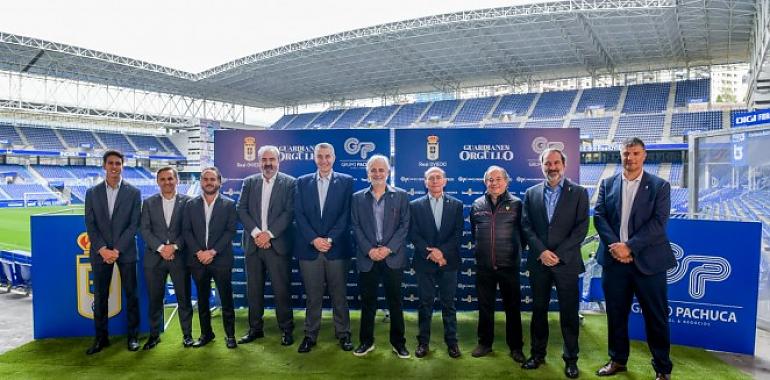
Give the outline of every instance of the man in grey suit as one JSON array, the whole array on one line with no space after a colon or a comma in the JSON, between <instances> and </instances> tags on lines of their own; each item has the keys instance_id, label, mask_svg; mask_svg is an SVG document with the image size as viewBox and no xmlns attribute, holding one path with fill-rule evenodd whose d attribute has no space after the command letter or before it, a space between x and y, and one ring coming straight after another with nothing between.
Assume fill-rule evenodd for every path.
<instances>
[{"instance_id":1,"label":"man in grey suit","mask_svg":"<svg viewBox=\"0 0 770 380\"><path fill-rule=\"evenodd\" d=\"M269 273L273 290L278 324L282 332L281 344L286 346L294 344L293 333L294 326L290 295L290 258L292 246L291 228L294 215L294 200L295 178L279 172L279 160L280 154L276 146L266 145L257 150L261 173L250 176L244 180L238 205L238 215L244 229L242 246L246 257L247 295L249 310L249 332L238 341L243 344L264 336L263 324L265 275Z\"/></svg>"},{"instance_id":2,"label":"man in grey suit","mask_svg":"<svg viewBox=\"0 0 770 380\"><path fill-rule=\"evenodd\" d=\"M145 245L143 263L149 296L150 337L144 345L143 350L153 349L161 341L159 336L163 320L163 305L167 278L170 274L173 284L179 312L179 319L183 335L183 347L190 347L194 344L191 333L192 317L190 272L187 267L187 260L182 231L185 205L190 198L186 195L177 193L178 177L177 170L170 166L164 166L157 170L155 178L161 192L146 199L143 203L141 214L141 232Z\"/></svg>"},{"instance_id":3,"label":"man in grey suit","mask_svg":"<svg viewBox=\"0 0 770 380\"><path fill-rule=\"evenodd\" d=\"M233 250L232 241L236 233L237 216L234 201L218 193L221 186L221 174L215 166L202 169L201 182L202 194L188 201L184 211L183 233L188 255L188 264L195 283L198 297L198 308L201 337L191 346L198 348L206 345L216 337L212 330L209 298L211 291L211 280L214 280L221 303L222 316L225 334L226 347L232 349L237 347L234 327L235 319L232 286Z\"/></svg>"},{"instance_id":4,"label":"man in grey suit","mask_svg":"<svg viewBox=\"0 0 770 380\"><path fill-rule=\"evenodd\" d=\"M141 201L140 190L122 179L124 157L119 151L109 150L103 154L104 181L87 190L85 202L85 224L90 243L90 261L93 273L95 341L85 354L91 355L99 352L110 344L108 337L108 300L115 262L117 262L124 294L126 298L128 348L131 352L138 350L139 307L137 294L136 265L137 261L136 234L139 224Z\"/></svg>"},{"instance_id":5,"label":"man in grey suit","mask_svg":"<svg viewBox=\"0 0 770 380\"><path fill-rule=\"evenodd\" d=\"M323 296L327 287L332 304L335 330L336 336L343 350L350 351L353 347L350 336L350 321L347 297L347 278L350 252L349 241L350 200L353 188L353 178L349 175L332 171L335 158L334 147L328 143L320 143L315 146L314 153L317 172L298 177L294 202L298 233L294 251L299 263L303 279L307 301L305 324L305 336L298 348L299 353L308 353L316 343L321 323Z\"/></svg>"},{"instance_id":6,"label":"man in grey suit","mask_svg":"<svg viewBox=\"0 0 770 380\"><path fill-rule=\"evenodd\" d=\"M359 273L359 284L361 303L361 315L360 344L353 353L357 356L363 356L374 350L374 323L377 306L377 288L382 281L390 314L390 342L399 359L411 357L405 346L404 321L402 307L402 285L403 269L407 265L406 248L410 216L408 194L400 189L389 186L387 182L390 172L390 166L387 157L380 155L373 155L367 162L367 172L371 186L354 194L351 203L351 223L357 245L356 260Z\"/></svg>"},{"instance_id":7,"label":"man in grey suit","mask_svg":"<svg viewBox=\"0 0 770 380\"><path fill-rule=\"evenodd\" d=\"M447 181L444 170L437 167L432 167L425 171L425 185L429 193L415 200L410 203L410 239L414 246L413 266L417 274L417 278L420 302L418 315L419 323L418 345L414 355L419 358L425 357L429 352L430 329L436 292L438 286L444 329L444 340L447 345L449 357L457 358L461 355L456 334L457 329L455 301L458 271L460 264L460 239L464 225L462 202L443 191Z\"/></svg>"},{"instance_id":8,"label":"man in grey suit","mask_svg":"<svg viewBox=\"0 0 770 380\"><path fill-rule=\"evenodd\" d=\"M563 348L564 372L567 378L576 378L580 375L578 370L579 298L578 286L579 274L585 271L581 253L581 244L587 234L589 222L589 204L587 190L564 177L567 156L559 149L548 148L540 155L541 167L546 181L529 188L525 194L522 213L522 229L529 246L527 265L530 273L529 279L533 295L533 306L531 326L531 357L520 366L525 369L535 369L544 364L549 333L548 322L548 311L551 295L551 288L555 285L558 299L561 330L564 342Z\"/></svg>"}]
</instances>

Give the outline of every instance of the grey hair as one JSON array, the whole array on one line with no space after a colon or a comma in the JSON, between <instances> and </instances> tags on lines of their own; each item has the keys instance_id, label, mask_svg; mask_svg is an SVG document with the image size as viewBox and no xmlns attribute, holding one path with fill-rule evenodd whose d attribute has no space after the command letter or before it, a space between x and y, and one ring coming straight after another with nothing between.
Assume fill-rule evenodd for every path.
<instances>
[{"instance_id":1,"label":"grey hair","mask_svg":"<svg viewBox=\"0 0 770 380\"><path fill-rule=\"evenodd\" d=\"M388 171L390 171L391 167L390 166L389 159L383 155L377 154L376 154L372 156L367 160L366 167L367 173L369 172L375 161L380 160L384 162Z\"/></svg>"},{"instance_id":2,"label":"grey hair","mask_svg":"<svg viewBox=\"0 0 770 380\"><path fill-rule=\"evenodd\" d=\"M314 153L321 149L330 149L331 151L332 156L336 157L335 150L333 145L327 142L323 142L316 144L314 148Z\"/></svg>"},{"instance_id":3,"label":"grey hair","mask_svg":"<svg viewBox=\"0 0 770 380\"><path fill-rule=\"evenodd\" d=\"M446 177L446 174L444 170L439 167L434 166L429 168L424 172L424 178L427 180L430 173L433 172L439 172L444 177Z\"/></svg>"},{"instance_id":4,"label":"grey hair","mask_svg":"<svg viewBox=\"0 0 770 380\"><path fill-rule=\"evenodd\" d=\"M259 148L259 149L257 153L260 160L265 152L270 151L272 151L280 161L280 153L277 147L273 145L264 145Z\"/></svg>"},{"instance_id":5,"label":"grey hair","mask_svg":"<svg viewBox=\"0 0 770 380\"><path fill-rule=\"evenodd\" d=\"M491 172L496 171L501 171L506 181L506 182L510 182L510 178L507 171L503 168L499 166L495 165L492 165L485 171L484 176L484 181L486 182Z\"/></svg>"}]
</instances>

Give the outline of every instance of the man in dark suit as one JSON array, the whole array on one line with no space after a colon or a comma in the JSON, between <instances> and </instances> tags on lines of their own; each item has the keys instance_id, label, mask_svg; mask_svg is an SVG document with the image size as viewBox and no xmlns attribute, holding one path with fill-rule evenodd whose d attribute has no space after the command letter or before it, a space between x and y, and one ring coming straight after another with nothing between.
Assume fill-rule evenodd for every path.
<instances>
[{"instance_id":1,"label":"man in dark suit","mask_svg":"<svg viewBox=\"0 0 770 380\"><path fill-rule=\"evenodd\" d=\"M506 325L506 342L514 362L523 363L526 359L522 352L523 344L520 305L521 294L519 282L520 254L524 242L521 230L521 219L522 201L508 191L510 177L504 168L494 165L488 168L484 175L484 181L487 189L485 194L475 200L472 204L470 218L472 236L476 243L475 252L476 286L479 307L478 344L471 354L474 357L482 357L492 352L492 346L494 339L494 318L497 288L499 287L504 306Z\"/></svg>"},{"instance_id":2,"label":"man in dark suit","mask_svg":"<svg viewBox=\"0 0 770 380\"><path fill-rule=\"evenodd\" d=\"M236 233L236 202L218 193L221 186L221 174L215 166L202 169L201 182L202 194L188 201L184 211L184 225L183 232L188 254L188 264L196 286L198 301L198 308L201 336L192 346L198 348L206 345L216 337L212 329L209 299L211 292L211 280L214 280L221 303L222 317L226 336L225 341L227 348L236 348L235 331L235 318L232 287L233 247L232 241Z\"/></svg>"},{"instance_id":3,"label":"man in dark suit","mask_svg":"<svg viewBox=\"0 0 770 380\"><path fill-rule=\"evenodd\" d=\"M176 168L165 166L157 170L156 177L160 192L146 199L143 203L141 214L141 232L145 245L143 263L149 296L150 337L143 347L144 350L153 349L160 341L159 333L163 322L163 306L167 278L170 274L173 283L179 311L179 319L183 335L183 347L190 347L194 343L191 334L192 316L190 275L187 265L183 234L184 208L190 197L177 193L178 176Z\"/></svg>"},{"instance_id":4,"label":"man in dark suit","mask_svg":"<svg viewBox=\"0 0 770 380\"><path fill-rule=\"evenodd\" d=\"M119 151L109 150L103 154L104 181L87 190L85 202L85 224L90 243L90 261L93 273L95 340L93 344L85 353L89 355L97 353L109 345L108 320L108 300L115 262L117 262L124 294L126 298L127 326L127 346L130 351L138 350L139 309L137 292L136 267L137 260L136 233L139 226L141 195L138 189L122 179L124 157Z\"/></svg>"},{"instance_id":5,"label":"man in dark suit","mask_svg":"<svg viewBox=\"0 0 770 380\"><path fill-rule=\"evenodd\" d=\"M352 195L353 177L332 170L335 159L334 147L328 143L320 143L315 146L314 153L317 172L298 177L294 201L295 215L299 232L294 247L295 254L298 259L307 297L305 325L305 336L297 351L303 353L309 352L316 343L321 323L323 296L327 287L332 305L335 334L343 350L348 351L353 349L350 334L350 321L346 288L350 252L349 241L350 199Z\"/></svg>"},{"instance_id":6,"label":"man in dark suit","mask_svg":"<svg viewBox=\"0 0 770 380\"><path fill-rule=\"evenodd\" d=\"M552 286L556 286L562 335L564 341L562 357L566 364L564 373L569 378L577 378L579 374L577 363L579 348L578 344L579 326L579 295L578 288L579 274L585 271L581 253L581 244L587 234L589 223L588 213L589 201L586 189L565 178L566 157L561 150L548 148L540 155L541 167L546 181L529 188L525 193L522 215L522 228L529 247L527 264L533 297L533 307L531 325L531 356L521 367L525 369L535 369L545 362L546 351L549 333L548 316Z\"/></svg>"},{"instance_id":7,"label":"man in dark suit","mask_svg":"<svg viewBox=\"0 0 770 380\"><path fill-rule=\"evenodd\" d=\"M436 291L438 285L444 331L444 340L447 345L449 357L456 358L461 355L456 334L457 329L455 301L457 286L457 278L460 261L460 239L464 223L462 202L443 192L447 181L444 170L437 167L432 167L425 171L425 185L429 194L410 202L410 230L409 237L414 246L413 267L416 272L419 294L418 323L419 327L418 342L414 355L419 358L425 357L429 352L430 330Z\"/></svg>"},{"instance_id":8,"label":"man in dark suit","mask_svg":"<svg viewBox=\"0 0 770 380\"><path fill-rule=\"evenodd\" d=\"M638 300L645 322L646 335L657 379L669 379L673 367L670 357L670 333L668 323L667 278L666 271L676 265L666 230L670 212L670 186L668 182L643 170L646 153L644 142L636 137L623 142L621 157L623 172L603 180L600 185L595 211L594 222L600 237L600 246L597 253L597 260L603 267L603 288L606 300L608 324L608 344L610 361L596 372L598 376L608 376L627 370L626 365L629 354L628 320L634 295Z\"/></svg>"},{"instance_id":9,"label":"man in dark suit","mask_svg":"<svg viewBox=\"0 0 770 380\"><path fill-rule=\"evenodd\" d=\"M361 315L360 344L353 353L357 356L363 356L374 350L374 323L377 306L377 288L382 281L390 315L390 342L398 358L409 358L410 355L405 345L404 321L402 307L402 285L403 269L407 265L406 248L409 226L409 205L408 194L400 189L389 186L387 182L390 172L390 167L387 156L373 155L367 162L367 172L371 186L354 194L351 203L351 223L357 246L356 261L359 272L359 284L361 303Z\"/></svg>"},{"instance_id":10,"label":"man in dark suit","mask_svg":"<svg viewBox=\"0 0 770 380\"><path fill-rule=\"evenodd\" d=\"M264 336L263 322L264 308L264 292L266 272L269 272L274 295L276 314L279 327L282 332L281 345L290 345L294 343L293 334L294 326L290 295L290 265L292 242L291 229L294 216L294 192L296 180L290 176L279 172L279 160L280 154L276 146L266 145L257 150L261 173L250 176L244 180L238 205L238 215L244 230L242 244L245 253L247 282L247 296L249 308L249 332L238 341L243 344Z\"/></svg>"}]
</instances>

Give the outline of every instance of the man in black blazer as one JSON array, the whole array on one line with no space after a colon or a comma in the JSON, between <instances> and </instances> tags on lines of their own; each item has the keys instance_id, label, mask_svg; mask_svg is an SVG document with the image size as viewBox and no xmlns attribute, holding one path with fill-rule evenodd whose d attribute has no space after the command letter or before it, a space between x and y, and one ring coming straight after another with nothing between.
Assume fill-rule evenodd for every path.
<instances>
[{"instance_id":1,"label":"man in black blazer","mask_svg":"<svg viewBox=\"0 0 770 380\"><path fill-rule=\"evenodd\" d=\"M321 323L323 296L327 287L332 306L335 334L343 350L348 351L353 349L350 334L350 321L347 297L347 277L349 269L350 200L353 188L353 178L346 174L336 172L332 170L335 159L334 147L328 143L320 143L315 146L314 154L317 171L298 177L294 203L298 232L293 251L298 259L307 297L305 325L305 337L297 349L299 353L308 353L316 343Z\"/></svg>"},{"instance_id":2,"label":"man in black blazer","mask_svg":"<svg viewBox=\"0 0 770 380\"><path fill-rule=\"evenodd\" d=\"M282 332L281 345L290 345L294 343L293 334L294 325L290 289L290 264L292 244L292 223L294 216L294 196L296 181L293 177L279 172L279 160L280 154L276 146L266 145L257 150L261 173L250 176L244 180L238 205L238 215L244 229L242 245L245 254L247 282L247 297L249 308L249 332L238 341L243 344L264 336L263 322L264 308L264 292L266 272L269 272L274 295L276 315L279 327Z\"/></svg>"},{"instance_id":3,"label":"man in black blazer","mask_svg":"<svg viewBox=\"0 0 770 380\"><path fill-rule=\"evenodd\" d=\"M85 202L85 224L90 243L90 261L93 273L95 340L93 344L85 353L89 355L95 354L109 345L108 332L108 300L115 262L117 262L123 290L126 300L128 348L132 352L139 349L138 337L139 319L139 310L137 293L136 266L137 260L136 233L139 226L141 195L138 189L122 179L124 157L119 151L109 150L103 154L104 181L87 190Z\"/></svg>"},{"instance_id":4,"label":"man in black blazer","mask_svg":"<svg viewBox=\"0 0 770 380\"><path fill-rule=\"evenodd\" d=\"M150 337L144 345L143 350L153 349L160 341L159 335L163 321L163 306L167 278L170 274L173 284L179 312L179 319L183 335L183 347L190 347L193 343L191 329L192 323L191 286L183 235L184 208L190 197L177 193L178 177L177 170L170 166L164 166L157 170L156 177L160 192L147 198L143 203L141 214L141 232L145 245L143 263L149 296Z\"/></svg>"},{"instance_id":5,"label":"man in black blazer","mask_svg":"<svg viewBox=\"0 0 770 380\"><path fill-rule=\"evenodd\" d=\"M670 333L668 323L667 270L676 265L666 230L670 212L670 186L668 182L643 170L646 153L645 144L638 138L632 138L623 142L621 157L623 172L603 180L600 184L597 202L595 208L594 222L600 237L600 246L597 253L597 260L603 267L603 288L607 306L609 362L597 371L597 376L608 376L627 370L626 365L629 353L628 321L634 295L638 300L645 322L646 335L657 379L669 379L673 367L670 357Z\"/></svg>"},{"instance_id":6,"label":"man in black blazer","mask_svg":"<svg viewBox=\"0 0 770 380\"><path fill-rule=\"evenodd\" d=\"M438 285L444 331L444 340L447 345L449 357L456 358L461 355L456 334L457 329L455 301L457 286L457 278L460 261L460 240L464 223L462 202L443 192L447 181L444 170L437 167L432 167L425 171L425 184L428 194L410 202L410 230L409 237L414 246L413 267L416 272L419 294L418 324L419 328L418 341L415 356L419 358L425 357L429 352L430 330L436 291Z\"/></svg>"},{"instance_id":7,"label":"man in black blazer","mask_svg":"<svg viewBox=\"0 0 770 380\"><path fill-rule=\"evenodd\" d=\"M521 367L525 369L535 369L545 362L546 351L549 333L548 322L548 311L551 295L551 288L555 285L558 299L561 330L564 342L562 357L566 364L564 373L569 378L577 378L579 374L577 363L579 348L578 344L579 326L579 293L578 288L579 274L585 271L581 253L581 244L587 234L589 223L589 201L586 189L565 178L566 156L561 150L548 148L540 155L541 167L546 181L529 188L525 194L522 213L522 229L529 246L527 265L533 297L533 307L531 325L531 356Z\"/></svg>"},{"instance_id":8,"label":"man in black blazer","mask_svg":"<svg viewBox=\"0 0 770 380\"><path fill-rule=\"evenodd\" d=\"M221 174L216 167L203 168L201 175L201 184L202 194L188 201L184 211L183 233L188 255L188 264L196 286L198 301L198 308L201 337L191 346L198 348L207 344L215 338L212 328L209 299L211 292L211 280L214 280L221 303L223 323L226 336L225 341L227 348L236 348L235 331L235 318L232 287L233 247L232 241L236 233L236 209L234 201L218 193L221 186Z\"/></svg>"},{"instance_id":9,"label":"man in black blazer","mask_svg":"<svg viewBox=\"0 0 770 380\"><path fill-rule=\"evenodd\" d=\"M360 344L353 353L357 356L363 356L374 350L374 323L377 306L377 290L382 281L390 315L390 342L398 358L409 358L410 354L406 348L404 334L404 321L402 307L402 285L403 269L407 265L406 248L409 226L409 205L408 194L400 189L389 186L387 181L390 173L390 167L387 156L373 155L367 162L367 172L371 186L354 194L351 203L351 223L357 247L356 254L356 261L359 272L359 284L361 303L361 315Z\"/></svg>"}]
</instances>

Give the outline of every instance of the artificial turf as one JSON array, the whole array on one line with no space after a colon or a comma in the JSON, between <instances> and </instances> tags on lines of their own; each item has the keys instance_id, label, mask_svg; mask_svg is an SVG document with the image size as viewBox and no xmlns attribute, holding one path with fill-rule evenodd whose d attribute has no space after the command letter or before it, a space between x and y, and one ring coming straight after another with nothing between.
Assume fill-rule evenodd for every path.
<instances>
[{"instance_id":1,"label":"artificial turf","mask_svg":"<svg viewBox=\"0 0 770 380\"><path fill-rule=\"evenodd\" d=\"M111 346L92 357L84 353L92 338L49 339L34 341L0 356L0 379L217 379L221 378L328 379L354 378L361 379L432 379L477 378L564 379L557 314L552 314L547 364L536 370L523 371L509 356L503 335L502 314L498 313L496 328L497 337L492 355L475 359L469 354L475 345L476 313L466 312L458 314L458 335L463 355L458 359L449 358L443 343L440 313L434 315L430 354L425 358L398 359L392 352L388 340L388 325L383 323L376 324L376 350L365 357L355 357L349 352L342 352L334 338L330 312L325 311L322 329L317 345L308 355L295 352L302 337L303 312L295 312L295 344L288 347L279 345L280 335L272 312L266 317L266 337L233 350L225 348L220 316L216 312L212 322L217 338L207 346L197 349L182 347L180 329L176 320L171 321L168 331L162 335L162 344L150 351L128 352L123 337L113 337ZM724 379L751 379L748 375L726 364L712 354L701 349L673 346L674 378L683 380ZM606 324L604 315L587 315L581 329L580 342L581 348L579 364L582 378L596 378L594 371L606 362ZM651 379L655 376L650 365L650 356L645 343L633 341L628 373L617 375L613 379ZM413 353L416 342L416 312L406 312L407 348ZM238 312L236 331L241 334L247 331L245 310ZM359 312L352 312L353 341L357 343ZM525 338L528 342L529 314L523 313ZM197 315L193 327L197 332Z\"/></svg>"},{"instance_id":2,"label":"artificial turf","mask_svg":"<svg viewBox=\"0 0 770 380\"><path fill-rule=\"evenodd\" d=\"M0 209L0 249L30 251L30 216L33 215L57 212L76 213L83 214L83 206L53 206L51 207L9 208Z\"/></svg>"}]
</instances>

